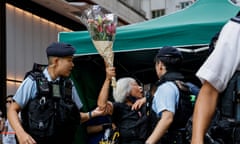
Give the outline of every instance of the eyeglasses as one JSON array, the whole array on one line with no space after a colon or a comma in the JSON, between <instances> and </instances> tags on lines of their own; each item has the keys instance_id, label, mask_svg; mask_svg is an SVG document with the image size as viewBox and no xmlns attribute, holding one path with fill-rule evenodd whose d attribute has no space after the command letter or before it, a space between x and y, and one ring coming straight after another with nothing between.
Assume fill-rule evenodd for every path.
<instances>
[{"instance_id":1,"label":"eyeglasses","mask_svg":"<svg viewBox=\"0 0 240 144\"><path fill-rule=\"evenodd\" d=\"M10 103L10 104L15 101L12 100L7 100L6 103Z\"/></svg>"}]
</instances>

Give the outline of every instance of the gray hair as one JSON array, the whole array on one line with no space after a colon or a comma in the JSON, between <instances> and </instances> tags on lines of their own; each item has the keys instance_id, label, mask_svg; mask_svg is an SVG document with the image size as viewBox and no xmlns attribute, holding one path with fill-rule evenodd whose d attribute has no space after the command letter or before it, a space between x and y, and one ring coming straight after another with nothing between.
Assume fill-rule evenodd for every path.
<instances>
[{"instance_id":1,"label":"gray hair","mask_svg":"<svg viewBox=\"0 0 240 144\"><path fill-rule=\"evenodd\" d=\"M132 88L131 83L135 82L135 79L128 77L124 77L126 78L122 78L117 81L116 88L114 92L113 93L113 97L115 101L116 102L120 102L120 103L124 102L127 96L129 96L130 92Z\"/></svg>"}]
</instances>

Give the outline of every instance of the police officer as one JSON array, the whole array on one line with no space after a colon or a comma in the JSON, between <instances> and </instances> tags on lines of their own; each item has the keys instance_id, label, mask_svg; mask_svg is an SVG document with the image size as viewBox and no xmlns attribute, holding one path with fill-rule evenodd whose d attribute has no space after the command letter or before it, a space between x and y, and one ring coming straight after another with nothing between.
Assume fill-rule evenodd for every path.
<instances>
[{"instance_id":1,"label":"police officer","mask_svg":"<svg viewBox=\"0 0 240 144\"><path fill-rule=\"evenodd\" d=\"M74 133L69 131L65 131L65 129L58 129L53 131L54 138L48 137L42 142L40 141L31 134L31 131L27 131L21 123L19 119L18 112L22 111L28 107L30 102L36 98L38 94L37 93L37 81L30 76L28 76L22 83L18 89L14 97L13 98L15 102L9 107L8 114L8 118L11 125L15 131L18 140L20 144L29 144L42 143L46 144L51 143L63 143L70 144L73 142L74 136L68 133ZM54 42L47 47L46 52L48 59L48 66L44 69L42 73L49 83L54 82L62 78L68 78L74 66L73 61L73 55L75 52L75 48L69 44L57 42ZM95 116L103 115L103 111L101 111L97 108L90 112L85 113L80 111L81 107L83 106L80 100L76 90L73 83L72 87L72 91L71 96L72 100L77 108L77 113L73 114L80 116L79 122L84 122L88 120L92 117L97 117ZM68 124L71 125L71 121L67 119L68 123L64 123L56 122L54 123L59 123L66 126L63 128L68 128ZM38 123L37 127L41 127L41 128L45 127L44 122L42 123ZM31 117L27 117L30 119L22 124L30 122ZM42 133L45 134L49 134L49 130ZM29 108L28 111L33 111L33 108ZM65 115L61 113L57 115ZM51 96L54 94L47 94ZM56 128L55 125L51 127ZM36 112L32 112L33 114ZM51 107L51 105L48 106ZM37 110L37 105L36 108ZM62 107L57 107L60 108Z\"/></svg>"},{"instance_id":2,"label":"police officer","mask_svg":"<svg viewBox=\"0 0 240 144\"><path fill-rule=\"evenodd\" d=\"M158 84L159 85L154 95L152 103L152 109L155 114L158 118L153 122L155 126L155 127L153 131L146 141L146 144L155 144L160 142L165 144L169 144L173 142L168 140L173 140L173 138L165 138L169 135L166 135L167 131L173 126L174 122L174 117L176 113L176 106L179 100L180 94L178 87L174 84L173 80L184 80L184 77L179 71L182 61L183 58L182 53L175 48L170 46L164 46L164 47L160 49L155 58L155 68L157 75L159 79Z\"/></svg>"}]
</instances>

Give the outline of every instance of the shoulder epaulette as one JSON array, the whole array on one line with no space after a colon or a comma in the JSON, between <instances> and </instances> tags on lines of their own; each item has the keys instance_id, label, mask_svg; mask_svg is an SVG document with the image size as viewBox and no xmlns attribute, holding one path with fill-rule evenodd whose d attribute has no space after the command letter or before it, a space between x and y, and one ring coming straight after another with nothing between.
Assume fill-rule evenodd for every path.
<instances>
[{"instance_id":1,"label":"shoulder epaulette","mask_svg":"<svg viewBox=\"0 0 240 144\"><path fill-rule=\"evenodd\" d=\"M235 17L231 18L231 20L235 22L240 23L240 16Z\"/></svg>"},{"instance_id":2,"label":"shoulder epaulette","mask_svg":"<svg viewBox=\"0 0 240 144\"><path fill-rule=\"evenodd\" d=\"M43 73L39 72L29 71L31 72L28 72L24 79L27 77L28 77L33 80L37 80L35 79L42 77Z\"/></svg>"},{"instance_id":3,"label":"shoulder epaulette","mask_svg":"<svg viewBox=\"0 0 240 144\"><path fill-rule=\"evenodd\" d=\"M33 66L32 70L29 71L25 74L24 79L28 77L32 79L33 81L36 77L37 76L41 76L42 73L45 67L46 69L47 65L40 64L36 63L34 63Z\"/></svg>"}]
</instances>

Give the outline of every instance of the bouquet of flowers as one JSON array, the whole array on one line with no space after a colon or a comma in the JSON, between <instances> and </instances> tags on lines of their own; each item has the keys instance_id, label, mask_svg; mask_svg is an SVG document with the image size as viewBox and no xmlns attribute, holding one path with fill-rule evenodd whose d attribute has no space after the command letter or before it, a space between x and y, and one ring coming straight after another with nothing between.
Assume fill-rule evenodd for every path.
<instances>
[{"instance_id":1,"label":"bouquet of flowers","mask_svg":"<svg viewBox=\"0 0 240 144\"><path fill-rule=\"evenodd\" d=\"M109 12L98 5L94 5L89 8L85 10L84 11L81 16L81 20L83 24L85 24L91 36L92 41L99 54L103 57L104 61L110 66L113 66L114 56L114 54L112 50L114 40L115 40L116 31L117 23L117 16L112 13L109 13ZM115 87L116 85L116 80L113 76L112 81L112 86Z\"/></svg>"}]
</instances>

